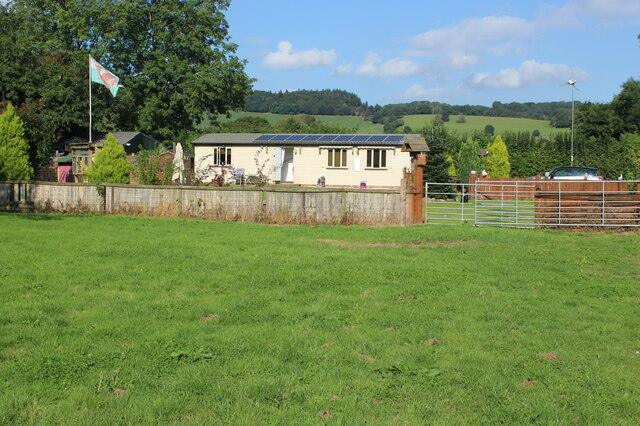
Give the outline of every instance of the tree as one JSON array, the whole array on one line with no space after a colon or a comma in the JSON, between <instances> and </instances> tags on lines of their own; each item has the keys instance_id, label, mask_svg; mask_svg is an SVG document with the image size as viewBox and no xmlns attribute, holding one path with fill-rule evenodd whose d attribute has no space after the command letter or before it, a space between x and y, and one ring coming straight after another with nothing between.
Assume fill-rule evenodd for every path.
<instances>
[{"instance_id":1,"label":"tree","mask_svg":"<svg viewBox=\"0 0 640 426\"><path fill-rule=\"evenodd\" d=\"M456 118L456 123L457 123L461 124L466 122L466 118L464 114L459 114L457 120Z\"/></svg>"},{"instance_id":2,"label":"tree","mask_svg":"<svg viewBox=\"0 0 640 426\"><path fill-rule=\"evenodd\" d=\"M631 78L623 83L621 92L615 96L611 104L612 109L616 115L621 121L621 133L636 133L640 132L640 81Z\"/></svg>"},{"instance_id":3,"label":"tree","mask_svg":"<svg viewBox=\"0 0 640 426\"><path fill-rule=\"evenodd\" d=\"M33 169L29 161L29 147L27 141L24 136L25 133L23 120L16 113L11 103L8 103L5 112L0 115L0 180L29 180L33 175Z\"/></svg>"},{"instance_id":4,"label":"tree","mask_svg":"<svg viewBox=\"0 0 640 426\"><path fill-rule=\"evenodd\" d=\"M209 129L215 132L226 133L269 133L274 131L273 127L270 125L269 121L262 117L247 116L243 117L240 117L236 120L220 123L217 128Z\"/></svg>"},{"instance_id":5,"label":"tree","mask_svg":"<svg viewBox=\"0 0 640 426\"><path fill-rule=\"evenodd\" d=\"M95 183L119 183L124 184L129 183L129 175L132 168L127 161L124 148L120 145L117 139L113 134L109 133L103 147L98 153L94 162L93 166L86 170L85 173L89 181Z\"/></svg>"},{"instance_id":6,"label":"tree","mask_svg":"<svg viewBox=\"0 0 640 426\"><path fill-rule=\"evenodd\" d=\"M330 134L349 133L354 133L355 129L348 128L337 125L333 125L319 121L316 117L307 115L285 117L276 124L275 128L278 132L285 133L299 134L308 133L326 133Z\"/></svg>"},{"instance_id":7,"label":"tree","mask_svg":"<svg viewBox=\"0 0 640 426\"><path fill-rule=\"evenodd\" d=\"M469 183L469 176L471 171L479 172L483 166L483 160L478 156L479 146L476 140L472 138L468 138L462 145L458 154L457 168L459 181L465 183Z\"/></svg>"},{"instance_id":8,"label":"tree","mask_svg":"<svg viewBox=\"0 0 640 426\"><path fill-rule=\"evenodd\" d=\"M81 2L14 0L0 6L0 22L3 28L0 44L0 97L12 100L19 106L28 99L42 101L53 129L62 128L67 132L88 127L86 110L88 61L88 53L120 78L125 88L113 99L107 90L95 90L93 98L95 130L138 129L164 142L175 142L188 135L203 118L203 112L222 114L241 107L253 81L244 73L245 62L235 56L237 46L230 42L227 23L223 13L229 6L229 0L171 0L163 2L140 0L88 0Z\"/></svg>"},{"instance_id":9,"label":"tree","mask_svg":"<svg viewBox=\"0 0 640 426\"><path fill-rule=\"evenodd\" d=\"M509 178L511 167L509 160L509 155L507 147L501 136L499 134L493 142L489 144L487 148L488 152L488 155L485 162L487 172L491 176L497 178Z\"/></svg>"},{"instance_id":10,"label":"tree","mask_svg":"<svg viewBox=\"0 0 640 426\"><path fill-rule=\"evenodd\" d=\"M450 135L444 126L439 125L433 120L430 126L426 126L420 130L420 134L424 137L429 147L428 160L427 166L424 167L424 177L425 181L430 183L429 188L429 192L445 198L447 193L452 193L454 188L449 185L436 185L449 182L449 169L452 163L449 161L447 149L448 149Z\"/></svg>"},{"instance_id":11,"label":"tree","mask_svg":"<svg viewBox=\"0 0 640 426\"><path fill-rule=\"evenodd\" d=\"M138 153L135 159L134 166L132 172L139 184L148 185L167 185L171 184L173 173L173 163L171 159L167 159L163 164L160 149L157 148L153 150L143 150Z\"/></svg>"},{"instance_id":12,"label":"tree","mask_svg":"<svg viewBox=\"0 0 640 426\"><path fill-rule=\"evenodd\" d=\"M493 136L495 131L494 127L490 124L489 124L485 126L484 131L485 134L491 136Z\"/></svg>"}]
</instances>

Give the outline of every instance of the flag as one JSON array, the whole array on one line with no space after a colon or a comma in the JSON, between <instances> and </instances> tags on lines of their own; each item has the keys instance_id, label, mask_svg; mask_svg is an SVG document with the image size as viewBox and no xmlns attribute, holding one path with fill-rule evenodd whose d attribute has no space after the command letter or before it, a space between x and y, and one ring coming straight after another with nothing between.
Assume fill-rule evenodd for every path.
<instances>
[{"instance_id":1,"label":"flag","mask_svg":"<svg viewBox=\"0 0 640 426\"><path fill-rule=\"evenodd\" d=\"M123 86L118 85L119 78L107 70L90 56L90 62L89 64L91 81L101 84L107 87L111 92L114 97L116 96L118 89Z\"/></svg>"}]
</instances>

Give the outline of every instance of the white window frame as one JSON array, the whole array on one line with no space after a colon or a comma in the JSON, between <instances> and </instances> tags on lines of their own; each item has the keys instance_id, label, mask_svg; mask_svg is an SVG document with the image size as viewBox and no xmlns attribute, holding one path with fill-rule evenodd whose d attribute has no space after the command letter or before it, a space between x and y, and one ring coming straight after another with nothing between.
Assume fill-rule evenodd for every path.
<instances>
[{"instance_id":1,"label":"white window frame","mask_svg":"<svg viewBox=\"0 0 640 426\"><path fill-rule=\"evenodd\" d=\"M213 166L230 166L232 161L231 148L223 147L214 147L213 152Z\"/></svg>"},{"instance_id":2,"label":"white window frame","mask_svg":"<svg viewBox=\"0 0 640 426\"><path fill-rule=\"evenodd\" d=\"M368 148L366 155L366 169L387 169L387 150L385 149Z\"/></svg>"},{"instance_id":3,"label":"white window frame","mask_svg":"<svg viewBox=\"0 0 640 426\"><path fill-rule=\"evenodd\" d=\"M348 168L348 149L342 148L327 148L327 168L344 169ZM338 163L338 165L335 164Z\"/></svg>"}]
</instances>

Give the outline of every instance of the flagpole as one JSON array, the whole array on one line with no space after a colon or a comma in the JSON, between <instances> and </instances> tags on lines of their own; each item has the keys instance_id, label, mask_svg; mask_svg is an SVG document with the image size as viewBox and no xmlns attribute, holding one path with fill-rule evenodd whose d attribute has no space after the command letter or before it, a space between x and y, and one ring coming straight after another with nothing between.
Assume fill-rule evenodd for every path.
<instances>
[{"instance_id":1,"label":"flagpole","mask_svg":"<svg viewBox=\"0 0 640 426\"><path fill-rule=\"evenodd\" d=\"M91 57L89 53L89 65L88 69L89 73L88 79L89 89L89 142L91 145L92 141L92 101L91 80Z\"/></svg>"}]
</instances>

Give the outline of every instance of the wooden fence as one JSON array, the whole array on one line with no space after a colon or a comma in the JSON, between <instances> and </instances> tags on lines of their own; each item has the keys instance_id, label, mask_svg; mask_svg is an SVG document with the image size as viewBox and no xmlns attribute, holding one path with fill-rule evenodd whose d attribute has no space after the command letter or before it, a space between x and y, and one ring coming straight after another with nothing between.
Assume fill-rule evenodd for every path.
<instances>
[{"instance_id":1,"label":"wooden fence","mask_svg":"<svg viewBox=\"0 0 640 426\"><path fill-rule=\"evenodd\" d=\"M255 187L154 186L103 184L63 183L14 181L0 183L0 210L69 213L97 213L179 217L197 217L207 219L275 223L338 224L397 225L405 223L406 208L402 205L399 191L389 191L365 189L295 188L264 189Z\"/></svg>"}]
</instances>

